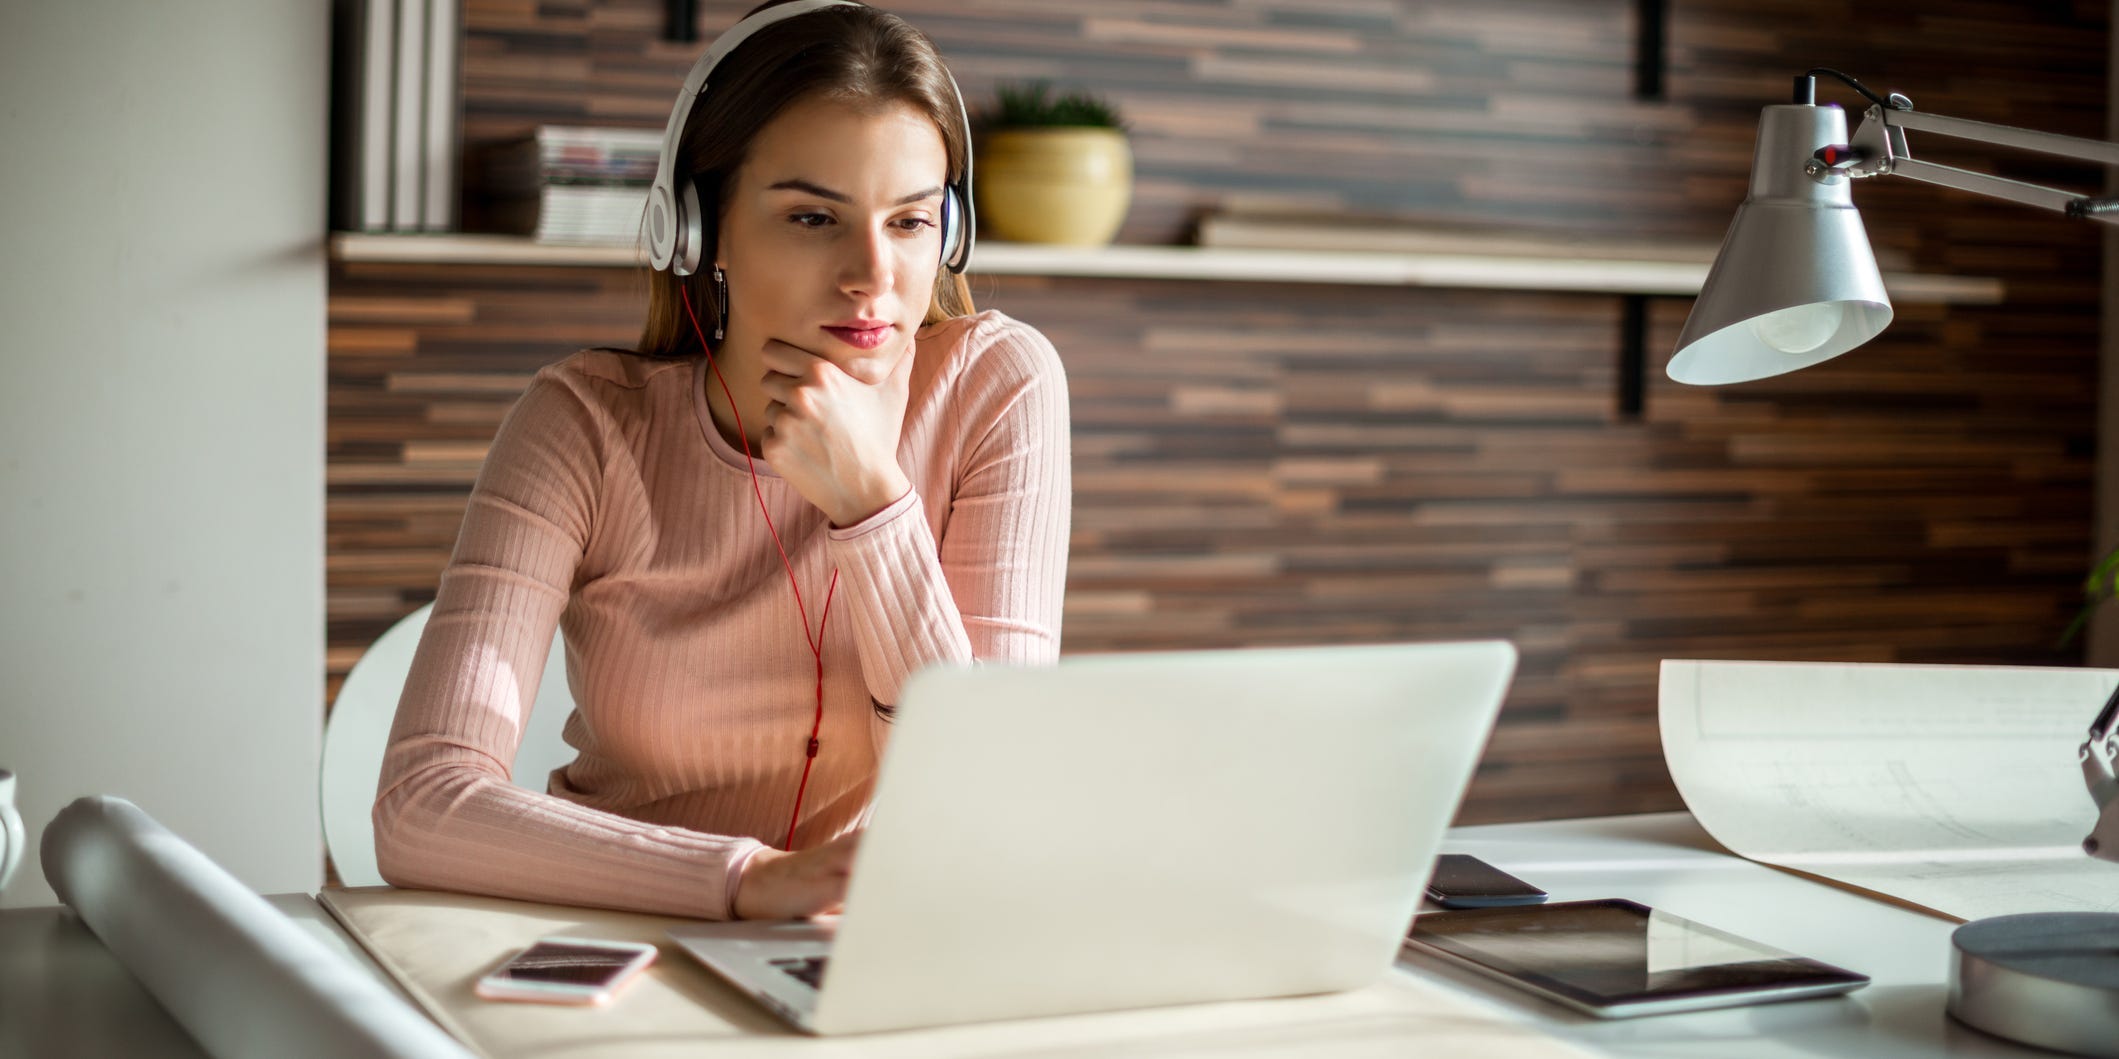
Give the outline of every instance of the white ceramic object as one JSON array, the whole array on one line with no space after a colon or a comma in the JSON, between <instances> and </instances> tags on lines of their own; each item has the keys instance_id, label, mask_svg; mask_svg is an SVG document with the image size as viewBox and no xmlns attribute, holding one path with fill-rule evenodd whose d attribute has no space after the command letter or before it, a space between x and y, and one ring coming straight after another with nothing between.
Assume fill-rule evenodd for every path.
<instances>
[{"instance_id":1,"label":"white ceramic object","mask_svg":"<svg viewBox=\"0 0 2119 1059\"><path fill-rule=\"evenodd\" d=\"M0 770L0 893L4 891L13 874L26 857L27 836L24 825L14 805L15 775L9 770Z\"/></svg>"}]
</instances>

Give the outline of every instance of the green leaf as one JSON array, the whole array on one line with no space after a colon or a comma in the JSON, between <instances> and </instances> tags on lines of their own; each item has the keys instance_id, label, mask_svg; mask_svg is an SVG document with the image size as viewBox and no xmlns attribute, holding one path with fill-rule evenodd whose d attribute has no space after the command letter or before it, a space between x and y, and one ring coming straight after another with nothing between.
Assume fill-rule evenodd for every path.
<instances>
[{"instance_id":1,"label":"green leaf","mask_svg":"<svg viewBox=\"0 0 2119 1059\"><path fill-rule=\"evenodd\" d=\"M1035 82L999 85L997 89L998 105L992 116L991 126L995 128L1095 127L1124 129L1115 107L1101 98L1078 90L1053 98L1049 82Z\"/></svg>"},{"instance_id":2,"label":"green leaf","mask_svg":"<svg viewBox=\"0 0 2119 1059\"><path fill-rule=\"evenodd\" d=\"M2063 633L2055 648L2065 648L2079 635L2089 622L2098 602L2094 601L2083 606Z\"/></svg>"},{"instance_id":3,"label":"green leaf","mask_svg":"<svg viewBox=\"0 0 2119 1059\"><path fill-rule=\"evenodd\" d=\"M2115 548L2103 556L2085 580L2084 587L2085 595L2094 599L2099 599L2119 594L2119 548Z\"/></svg>"},{"instance_id":4,"label":"green leaf","mask_svg":"<svg viewBox=\"0 0 2119 1059\"><path fill-rule=\"evenodd\" d=\"M2065 648L2082 632L2099 606L2107 600L2119 595L2119 546L2102 556L2082 583L2085 602L2063 634L2056 646Z\"/></svg>"}]
</instances>

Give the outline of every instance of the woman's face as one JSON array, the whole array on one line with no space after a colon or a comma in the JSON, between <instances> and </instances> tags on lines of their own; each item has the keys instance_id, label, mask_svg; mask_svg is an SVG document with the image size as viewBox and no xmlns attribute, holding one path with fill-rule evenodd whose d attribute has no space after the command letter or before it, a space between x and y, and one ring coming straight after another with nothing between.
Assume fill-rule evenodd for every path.
<instances>
[{"instance_id":1,"label":"woman's face","mask_svg":"<svg viewBox=\"0 0 2119 1059\"><path fill-rule=\"evenodd\" d=\"M720 228L717 262L726 272L730 303L726 342L733 350L751 350L772 338L809 350L862 378L895 362L927 314L939 265L941 206L947 170L947 150L934 123L905 103L862 107L817 96L791 104L760 131L736 177Z\"/></svg>"}]
</instances>

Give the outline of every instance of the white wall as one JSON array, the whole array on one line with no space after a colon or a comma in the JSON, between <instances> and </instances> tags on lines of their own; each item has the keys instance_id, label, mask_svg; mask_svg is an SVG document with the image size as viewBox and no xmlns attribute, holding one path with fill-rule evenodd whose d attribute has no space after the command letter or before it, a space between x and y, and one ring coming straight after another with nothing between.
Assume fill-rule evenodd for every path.
<instances>
[{"instance_id":1,"label":"white wall","mask_svg":"<svg viewBox=\"0 0 2119 1059\"><path fill-rule=\"evenodd\" d=\"M254 887L270 892L315 887L322 879L316 786L322 710L324 212L329 5L278 0L0 0L0 765L21 775L18 800L34 846L53 814L78 795L109 792L129 798ZM3 898L11 907L49 903L53 897L33 857Z\"/></svg>"}]
</instances>

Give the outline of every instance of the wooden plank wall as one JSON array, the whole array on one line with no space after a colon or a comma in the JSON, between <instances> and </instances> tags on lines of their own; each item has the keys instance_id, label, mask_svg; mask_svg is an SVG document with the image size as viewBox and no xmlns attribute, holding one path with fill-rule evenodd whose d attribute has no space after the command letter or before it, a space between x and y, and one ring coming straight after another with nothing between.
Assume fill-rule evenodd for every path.
<instances>
[{"instance_id":1,"label":"wooden plank wall","mask_svg":"<svg viewBox=\"0 0 2119 1059\"><path fill-rule=\"evenodd\" d=\"M1688 303L1653 304L1647 413L1637 422L1614 415L1617 300L1593 296L1292 285L978 277L977 298L1043 328L1067 362L1076 412L1076 519L1066 618L1068 651L1504 635L1524 649L1523 669L1460 819L1468 822L1675 808L1654 728L1656 661L1676 656L2074 664L2080 650L2055 646L2090 547L2098 261L2095 235L2058 219L1909 183L1875 181L1856 189L1874 240L1928 270L2004 277L2009 303L1988 309L1901 305L1891 330L1864 350L1795 376L1728 389L1683 389L1659 375ZM2095 3L1717 1L1672 3L1667 101L1631 100L1633 6L1624 0L1202 0L1180 3L917 0L894 5L934 36L974 101L1000 80L1040 76L1109 93L1131 119L1140 178L1126 241L1176 242L1202 210L1234 206L1394 212L1450 223L1714 240L1742 195L1757 107L1781 99L1793 71L1834 64L1938 112L2089 136L2104 129L2106 11ZM625 269L338 264L333 267L330 326L329 687L391 620L430 598L486 440L533 369L585 345L630 343L642 309L640 278ZM658 126L695 47L657 42L661 3L470 0L464 90L465 140L475 146L557 120ZM2025 178L2096 186L2082 168L1916 140L1922 156ZM708 1L701 28L710 37L748 6Z\"/></svg>"}]
</instances>

